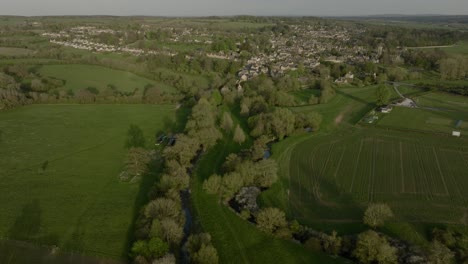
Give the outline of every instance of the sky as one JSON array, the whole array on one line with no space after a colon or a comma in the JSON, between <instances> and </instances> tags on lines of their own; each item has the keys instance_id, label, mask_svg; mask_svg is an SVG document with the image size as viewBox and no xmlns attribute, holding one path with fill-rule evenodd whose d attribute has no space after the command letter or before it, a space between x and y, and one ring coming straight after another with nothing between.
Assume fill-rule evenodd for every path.
<instances>
[{"instance_id":1,"label":"sky","mask_svg":"<svg viewBox=\"0 0 468 264\"><path fill-rule=\"evenodd\" d=\"M336 16L346 16L392 14L404 14L408 15L421 14L462 15L468 15L468 0L0 0L0 15L21 15L30 16L53 15L120 15L181 16L198 16L265 15Z\"/></svg>"}]
</instances>

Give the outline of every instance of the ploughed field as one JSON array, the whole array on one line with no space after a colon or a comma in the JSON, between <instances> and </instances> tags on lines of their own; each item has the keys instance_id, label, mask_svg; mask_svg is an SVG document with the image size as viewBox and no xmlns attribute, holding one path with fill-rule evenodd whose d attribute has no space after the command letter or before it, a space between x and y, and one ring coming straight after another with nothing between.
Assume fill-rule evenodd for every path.
<instances>
[{"instance_id":1,"label":"ploughed field","mask_svg":"<svg viewBox=\"0 0 468 264\"><path fill-rule=\"evenodd\" d=\"M56 245L63 251L70 251L119 259L126 256L128 236L133 232L132 223L135 212L141 205L140 184L121 183L118 177L122 169L126 151L124 147L128 129L131 123L137 125L143 130L148 146L154 145L154 134L175 119L175 107L171 105L34 105L0 112L0 128L1 132L0 147L0 202L2 209L0 220L0 239L27 241L39 245Z\"/></svg>"},{"instance_id":2,"label":"ploughed field","mask_svg":"<svg viewBox=\"0 0 468 264\"><path fill-rule=\"evenodd\" d=\"M279 159L282 173L282 180L288 207L293 215L302 220L356 221L362 218L362 209L368 202L387 202L394 210L397 217L409 221L452 223L467 223L466 208L468 195L468 140L441 136L374 129L358 129L336 133L332 135L313 137L286 150Z\"/></svg>"}]
</instances>

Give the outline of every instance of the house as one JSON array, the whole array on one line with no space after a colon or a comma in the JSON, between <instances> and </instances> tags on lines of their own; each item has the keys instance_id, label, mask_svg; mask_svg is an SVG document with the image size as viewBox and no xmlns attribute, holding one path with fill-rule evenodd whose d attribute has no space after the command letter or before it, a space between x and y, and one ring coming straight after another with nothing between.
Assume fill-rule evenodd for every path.
<instances>
[{"instance_id":1,"label":"house","mask_svg":"<svg viewBox=\"0 0 468 264\"><path fill-rule=\"evenodd\" d=\"M461 132L457 131L453 131L452 134L452 136L456 137L460 137L461 136Z\"/></svg>"}]
</instances>

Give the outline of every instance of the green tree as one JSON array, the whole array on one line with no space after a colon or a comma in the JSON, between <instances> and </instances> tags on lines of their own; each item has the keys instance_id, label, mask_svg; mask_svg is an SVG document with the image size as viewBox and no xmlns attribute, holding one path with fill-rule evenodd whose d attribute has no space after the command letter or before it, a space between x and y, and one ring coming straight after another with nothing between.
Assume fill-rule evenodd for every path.
<instances>
[{"instance_id":1,"label":"green tree","mask_svg":"<svg viewBox=\"0 0 468 264\"><path fill-rule=\"evenodd\" d=\"M147 205L146 205L144 213L145 213L145 216L154 219L154 218L161 219L169 218L176 219L180 216L180 212L181 208L180 204L171 199L165 198L159 198L157 199L152 201Z\"/></svg>"},{"instance_id":2,"label":"green tree","mask_svg":"<svg viewBox=\"0 0 468 264\"><path fill-rule=\"evenodd\" d=\"M379 227L384 225L386 220L394 216L392 211L388 205L379 203L375 203L369 205L364 214L363 221L365 224L373 228Z\"/></svg>"},{"instance_id":3,"label":"green tree","mask_svg":"<svg viewBox=\"0 0 468 264\"><path fill-rule=\"evenodd\" d=\"M336 231L333 231L331 235L325 235L323 238L323 247L324 251L330 254L334 255L338 255L340 252L342 245L342 238L338 236Z\"/></svg>"},{"instance_id":4,"label":"green tree","mask_svg":"<svg viewBox=\"0 0 468 264\"><path fill-rule=\"evenodd\" d=\"M269 207L271 208L266 208L261 210L258 214L256 218L257 226L258 226L260 230L273 234L278 230L284 228L286 228L288 224L286 220L285 213L279 209L277 208L273 208Z\"/></svg>"},{"instance_id":5,"label":"green tree","mask_svg":"<svg viewBox=\"0 0 468 264\"><path fill-rule=\"evenodd\" d=\"M130 148L127 154L125 161L125 169L128 174L132 177L139 177L145 174L148 170L148 164L149 164L151 160L151 156L149 155L148 151L142 148L137 147L134 147Z\"/></svg>"},{"instance_id":6,"label":"green tree","mask_svg":"<svg viewBox=\"0 0 468 264\"><path fill-rule=\"evenodd\" d=\"M218 175L213 175L208 178L208 179L204 181L203 186L203 188L207 193L212 194L220 195L222 194L223 178Z\"/></svg>"},{"instance_id":7,"label":"green tree","mask_svg":"<svg viewBox=\"0 0 468 264\"><path fill-rule=\"evenodd\" d=\"M131 250L133 256L142 256L148 259L155 259L159 258L163 256L168 252L169 248L169 246L163 241L159 238L156 237L152 238L148 241L143 240L139 240L134 243Z\"/></svg>"},{"instance_id":8,"label":"green tree","mask_svg":"<svg viewBox=\"0 0 468 264\"><path fill-rule=\"evenodd\" d=\"M353 251L353 255L363 264L377 263L388 264L398 263L397 254L397 249L391 246L385 238L380 236L374 231L370 230L359 234L357 241L355 250Z\"/></svg>"},{"instance_id":9,"label":"green tree","mask_svg":"<svg viewBox=\"0 0 468 264\"><path fill-rule=\"evenodd\" d=\"M136 125L132 124L129 128L127 134L127 138L125 146L128 148L141 148L145 147L145 140L142 129Z\"/></svg>"},{"instance_id":10,"label":"green tree","mask_svg":"<svg viewBox=\"0 0 468 264\"><path fill-rule=\"evenodd\" d=\"M224 112L221 124L222 128L227 132L230 132L232 129L234 124L230 114L228 112Z\"/></svg>"},{"instance_id":11,"label":"green tree","mask_svg":"<svg viewBox=\"0 0 468 264\"><path fill-rule=\"evenodd\" d=\"M391 94L388 88L385 84L380 84L382 85L379 85L376 91L377 101L377 105L380 106L386 105L389 103Z\"/></svg>"},{"instance_id":12,"label":"green tree","mask_svg":"<svg viewBox=\"0 0 468 264\"><path fill-rule=\"evenodd\" d=\"M217 250L211 245L209 245L203 244L199 250L193 256L193 262L199 264L216 264L219 262L219 258L217 252Z\"/></svg>"},{"instance_id":13,"label":"green tree","mask_svg":"<svg viewBox=\"0 0 468 264\"><path fill-rule=\"evenodd\" d=\"M435 240L431 243L430 250L429 258L431 261L431 263L438 264L446 264L453 263L454 257L454 253L448 248L440 242L436 240Z\"/></svg>"},{"instance_id":14,"label":"green tree","mask_svg":"<svg viewBox=\"0 0 468 264\"><path fill-rule=\"evenodd\" d=\"M148 243L148 250L151 258L153 259L157 259L163 256L168 253L169 249L169 248L168 244L163 241L159 238L155 237L157 238L151 238L149 242Z\"/></svg>"},{"instance_id":15,"label":"green tree","mask_svg":"<svg viewBox=\"0 0 468 264\"><path fill-rule=\"evenodd\" d=\"M243 130L240 126L241 125L237 125L237 126L235 130L233 139L236 143L241 144L244 142L245 142L246 138L245 134Z\"/></svg>"},{"instance_id":16,"label":"green tree","mask_svg":"<svg viewBox=\"0 0 468 264\"><path fill-rule=\"evenodd\" d=\"M223 179L222 194L223 198L227 201L231 199L244 185L244 182L242 177L239 173L235 172L233 172L223 176L222 181Z\"/></svg>"},{"instance_id":17,"label":"green tree","mask_svg":"<svg viewBox=\"0 0 468 264\"><path fill-rule=\"evenodd\" d=\"M174 245L178 245L181 241L183 236L183 227L178 224L174 219L166 218L162 220L161 221L161 226L162 238L170 244Z\"/></svg>"}]
</instances>

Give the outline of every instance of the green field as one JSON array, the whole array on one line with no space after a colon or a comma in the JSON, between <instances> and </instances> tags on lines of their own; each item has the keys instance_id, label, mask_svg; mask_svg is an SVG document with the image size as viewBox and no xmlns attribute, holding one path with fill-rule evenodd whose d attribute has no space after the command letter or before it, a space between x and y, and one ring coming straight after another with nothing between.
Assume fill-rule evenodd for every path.
<instances>
[{"instance_id":1,"label":"green field","mask_svg":"<svg viewBox=\"0 0 468 264\"><path fill-rule=\"evenodd\" d=\"M285 240L276 238L260 231L255 226L234 213L231 209L220 203L214 195L208 195L202 188L203 181L214 173L218 171L226 156L230 153L239 150L240 146L229 139L221 142L208 153L203 156L198 165L195 178L192 184L192 204L197 222L197 226L201 227L203 231L209 232L213 239L214 244L218 251L220 259L220 263L347 263L343 258L335 258L328 256L323 253L309 251L301 245Z\"/></svg>"},{"instance_id":2,"label":"green field","mask_svg":"<svg viewBox=\"0 0 468 264\"><path fill-rule=\"evenodd\" d=\"M400 218L409 221L452 223L467 224L465 219L468 182L467 174L468 168L468 141L464 139L376 129L363 128L338 132L332 135L319 135L302 141L279 143L273 150L281 167L281 194L274 190L264 196L265 201L283 205L293 216L306 223L321 222L359 222L362 217L362 210L368 202L387 202Z\"/></svg>"},{"instance_id":3,"label":"green field","mask_svg":"<svg viewBox=\"0 0 468 264\"><path fill-rule=\"evenodd\" d=\"M136 75L132 73L108 68L100 66L88 65L45 65L40 68L39 73L44 76L52 77L58 79L65 80L66 84L63 88L67 90L71 89L75 91L90 87L94 87L100 90L105 89L110 84L114 85L120 91L130 92L135 90L137 87L141 92L147 84L151 84L156 86L167 92L173 92L174 88L168 86Z\"/></svg>"},{"instance_id":4,"label":"green field","mask_svg":"<svg viewBox=\"0 0 468 264\"><path fill-rule=\"evenodd\" d=\"M450 54L455 54L468 55L468 42L461 42L451 47L448 47L442 48L440 49Z\"/></svg>"},{"instance_id":5,"label":"green field","mask_svg":"<svg viewBox=\"0 0 468 264\"><path fill-rule=\"evenodd\" d=\"M31 54L34 52L31 50L22 48L6 47L0 47L0 56L26 56Z\"/></svg>"},{"instance_id":6,"label":"green field","mask_svg":"<svg viewBox=\"0 0 468 264\"><path fill-rule=\"evenodd\" d=\"M397 107L389 114L383 115L381 120L378 122L378 126L423 131L436 132L450 135L454 131L459 131L463 134L468 134L468 97L458 96L444 93L434 92L427 93L413 98L419 108L413 108ZM460 120L462 122L457 126Z\"/></svg>"},{"instance_id":7,"label":"green field","mask_svg":"<svg viewBox=\"0 0 468 264\"><path fill-rule=\"evenodd\" d=\"M141 205L146 196L148 186L120 182L118 176L122 169L126 151L124 145L127 131L131 123L140 126L146 137L148 146L152 145L155 133L170 124L175 118L175 107L170 105L34 105L6 111L0 113L0 129L2 133L0 144L0 202L2 206L2 216L0 220L0 238L27 241L42 245L56 245L65 251L81 252L87 255L97 255L114 258L126 257L128 250L128 241L133 231L132 223L135 212Z\"/></svg>"}]
</instances>

